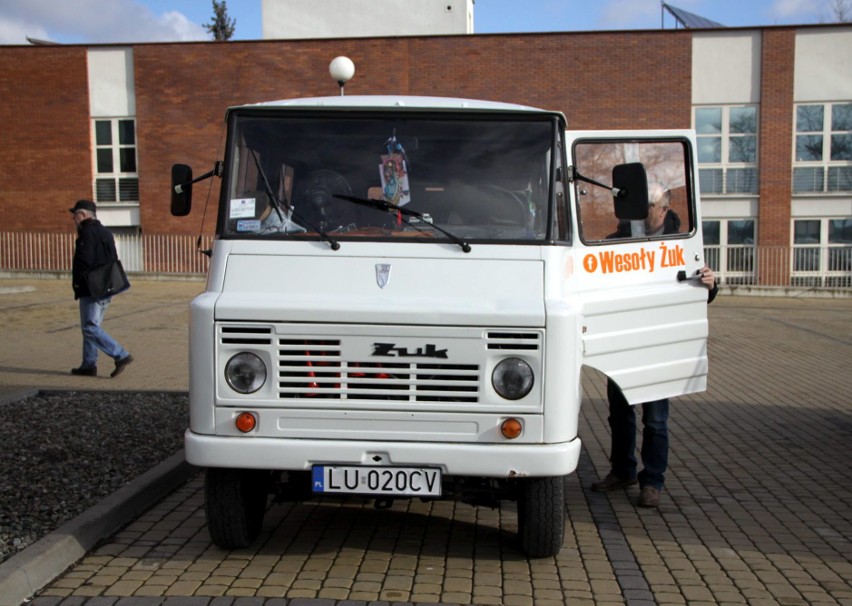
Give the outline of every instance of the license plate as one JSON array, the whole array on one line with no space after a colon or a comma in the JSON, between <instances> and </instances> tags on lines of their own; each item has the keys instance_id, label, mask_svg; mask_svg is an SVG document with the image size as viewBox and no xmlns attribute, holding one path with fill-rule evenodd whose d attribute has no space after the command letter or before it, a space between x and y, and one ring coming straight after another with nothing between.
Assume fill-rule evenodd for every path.
<instances>
[{"instance_id":1,"label":"license plate","mask_svg":"<svg viewBox=\"0 0 852 606\"><path fill-rule=\"evenodd\" d=\"M441 495L441 470L433 468L394 467L341 466L316 466L312 467L313 493L335 493L373 495L416 496L432 496L436 497Z\"/></svg>"}]
</instances>

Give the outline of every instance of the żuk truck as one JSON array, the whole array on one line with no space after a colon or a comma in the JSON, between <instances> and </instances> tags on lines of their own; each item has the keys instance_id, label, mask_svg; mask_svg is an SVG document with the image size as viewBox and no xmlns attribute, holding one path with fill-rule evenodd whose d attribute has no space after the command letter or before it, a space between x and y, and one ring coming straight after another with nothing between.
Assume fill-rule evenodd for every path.
<instances>
[{"instance_id":1,"label":"\u017cuk truck","mask_svg":"<svg viewBox=\"0 0 852 606\"><path fill-rule=\"evenodd\" d=\"M258 536L270 495L289 500L359 495L384 506L399 498L456 499L477 503L517 502L520 548L532 558L557 554L563 542L565 477L576 469L581 449L578 431L583 366L593 368L616 381L631 404L704 390L706 382L707 295L694 276L704 266L694 136L690 131L571 132L562 114L523 106L465 99L381 96L338 96L256 104L228 109L225 156L208 175L221 177L217 224L205 292L192 301L190 331L190 426L184 438L188 462L206 468L206 515L213 542L227 548L247 546ZM193 179L188 165L173 166L172 213L179 216L190 213ZM659 235L644 233L649 204L663 200L677 219L677 230Z\"/></svg>"}]
</instances>

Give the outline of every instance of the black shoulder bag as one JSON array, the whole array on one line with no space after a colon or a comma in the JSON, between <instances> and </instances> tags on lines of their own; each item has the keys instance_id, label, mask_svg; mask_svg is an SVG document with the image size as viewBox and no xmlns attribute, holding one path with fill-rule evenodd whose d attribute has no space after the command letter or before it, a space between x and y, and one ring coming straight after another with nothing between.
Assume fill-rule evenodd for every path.
<instances>
[{"instance_id":1,"label":"black shoulder bag","mask_svg":"<svg viewBox=\"0 0 852 606\"><path fill-rule=\"evenodd\" d=\"M121 262L102 238L101 244L107 257L113 258L108 263L90 270L85 276L86 283L91 296L100 299L114 296L130 289L130 284Z\"/></svg>"}]
</instances>

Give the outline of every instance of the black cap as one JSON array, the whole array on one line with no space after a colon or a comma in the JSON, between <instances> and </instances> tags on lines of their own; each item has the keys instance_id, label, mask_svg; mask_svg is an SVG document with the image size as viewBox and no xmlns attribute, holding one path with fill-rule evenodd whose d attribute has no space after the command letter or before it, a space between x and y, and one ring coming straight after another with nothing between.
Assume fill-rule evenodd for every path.
<instances>
[{"instance_id":1,"label":"black cap","mask_svg":"<svg viewBox=\"0 0 852 606\"><path fill-rule=\"evenodd\" d=\"M69 212L74 213L80 210L86 210L95 213L96 211L96 206L94 202L90 200L82 199L77 201L73 208L69 208Z\"/></svg>"}]
</instances>

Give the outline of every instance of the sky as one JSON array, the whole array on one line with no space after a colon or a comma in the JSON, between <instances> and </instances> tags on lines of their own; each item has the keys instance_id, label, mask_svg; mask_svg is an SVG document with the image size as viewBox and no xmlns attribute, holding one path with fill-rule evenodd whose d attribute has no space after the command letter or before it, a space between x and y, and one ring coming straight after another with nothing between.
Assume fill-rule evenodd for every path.
<instances>
[{"instance_id":1,"label":"sky","mask_svg":"<svg viewBox=\"0 0 852 606\"><path fill-rule=\"evenodd\" d=\"M28 44L27 37L61 43L80 43L84 44L208 40L210 36L203 25L213 20L212 0L0 0L0 45ZM474 12L474 32L478 34L536 32L675 28L675 22L669 13L663 14L660 0L476 0ZM731 27L811 24L833 21L831 5L839 1L852 7L852 0L670 0L669 4ZM261 0L226 0L229 17L236 20L234 40L262 40Z\"/></svg>"}]
</instances>

